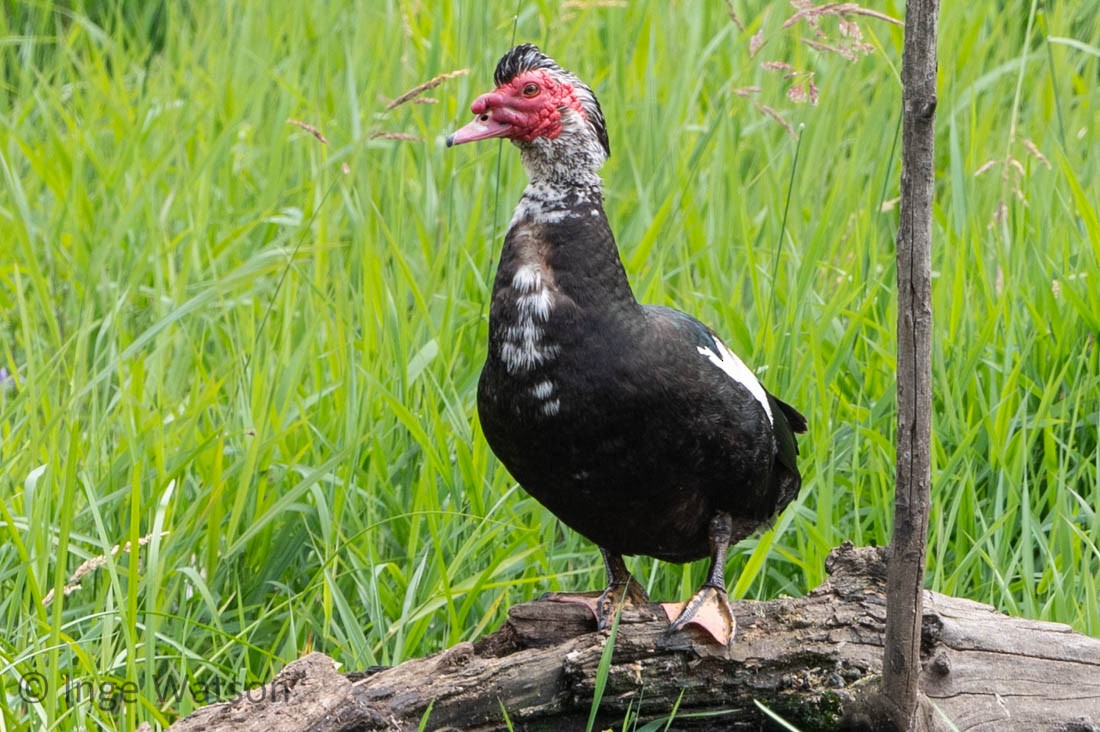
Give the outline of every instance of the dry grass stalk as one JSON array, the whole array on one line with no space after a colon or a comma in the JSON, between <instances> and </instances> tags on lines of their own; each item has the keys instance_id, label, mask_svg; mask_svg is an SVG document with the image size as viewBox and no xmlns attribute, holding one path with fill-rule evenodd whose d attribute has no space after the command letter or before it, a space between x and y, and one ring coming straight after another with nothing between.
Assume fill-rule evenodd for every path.
<instances>
[{"instance_id":1,"label":"dry grass stalk","mask_svg":"<svg viewBox=\"0 0 1100 732\"><path fill-rule=\"evenodd\" d=\"M798 76L803 76L804 80L792 85L787 91L787 95L790 100L796 103L808 103L815 106L818 102L819 96L819 91L814 81L814 72L806 72Z\"/></svg>"},{"instance_id":2,"label":"dry grass stalk","mask_svg":"<svg viewBox=\"0 0 1100 732\"><path fill-rule=\"evenodd\" d=\"M749 48L750 54L750 59L755 57L758 52L766 43L763 28L762 28L750 38Z\"/></svg>"},{"instance_id":3,"label":"dry grass stalk","mask_svg":"<svg viewBox=\"0 0 1100 732\"><path fill-rule=\"evenodd\" d=\"M1044 166L1048 169L1052 169L1052 166L1048 159L1043 155L1036 144L1030 138L1023 138L1020 142L1030 154L1040 162Z\"/></svg>"},{"instance_id":4,"label":"dry grass stalk","mask_svg":"<svg viewBox=\"0 0 1100 732\"><path fill-rule=\"evenodd\" d=\"M997 165L999 161L993 160L989 160L984 163L975 171L974 176L976 177L980 176Z\"/></svg>"},{"instance_id":5,"label":"dry grass stalk","mask_svg":"<svg viewBox=\"0 0 1100 732\"><path fill-rule=\"evenodd\" d=\"M378 131L374 131L369 134L368 139L381 139L418 142L422 140L417 136L409 133Z\"/></svg>"},{"instance_id":6,"label":"dry grass stalk","mask_svg":"<svg viewBox=\"0 0 1100 732\"><path fill-rule=\"evenodd\" d=\"M400 96L389 103L386 107L386 111L390 111L401 105L414 99L426 92L437 87L445 81L458 77L467 75L469 72L469 68L465 68L441 74L429 80L410 89Z\"/></svg>"},{"instance_id":7,"label":"dry grass stalk","mask_svg":"<svg viewBox=\"0 0 1100 732\"><path fill-rule=\"evenodd\" d=\"M789 135L795 140L799 139L793 127L785 118L782 114L773 108L758 102L753 102L756 109L780 124L784 127Z\"/></svg>"},{"instance_id":8,"label":"dry grass stalk","mask_svg":"<svg viewBox=\"0 0 1100 732\"><path fill-rule=\"evenodd\" d=\"M819 17L834 16L859 15L878 19L899 26L904 25L901 21L883 13L862 7L856 3L827 3L819 6L815 6L805 1L799 2L791 2L797 11L781 27L786 28L805 18L814 27Z\"/></svg>"},{"instance_id":9,"label":"dry grass stalk","mask_svg":"<svg viewBox=\"0 0 1100 732\"><path fill-rule=\"evenodd\" d=\"M296 119L290 118L287 123L304 130L309 133L322 143L324 144L328 144L328 140L317 127Z\"/></svg>"},{"instance_id":10,"label":"dry grass stalk","mask_svg":"<svg viewBox=\"0 0 1100 732\"><path fill-rule=\"evenodd\" d=\"M974 177L979 177L997 167L1001 168L1001 180L1007 192L1012 194L1023 206L1027 206L1028 202L1023 190L1028 174L1027 169L1022 161L1012 156L1012 143L1011 143L1004 159L990 159L979 166L974 173ZM1030 138L1023 138L1017 141L1039 164L1049 169L1053 168L1051 164ZM989 228L993 228L1007 216L1007 206L1002 193L1002 197L998 202L997 206L992 215Z\"/></svg>"},{"instance_id":11,"label":"dry grass stalk","mask_svg":"<svg viewBox=\"0 0 1100 732\"><path fill-rule=\"evenodd\" d=\"M734 8L732 0L726 0L727 11L731 20L738 29L743 32L745 30L745 26L739 18Z\"/></svg>"},{"instance_id":12,"label":"dry grass stalk","mask_svg":"<svg viewBox=\"0 0 1100 732\"><path fill-rule=\"evenodd\" d=\"M83 577L97 569L106 565L110 557L115 557L122 553L131 553L131 542L127 541L124 545L116 545L106 554L91 558L80 565L66 583L62 590L62 595L67 596L81 587ZM44 597L42 601L43 606L49 606L54 598L54 592L52 588ZM146 545L154 537L153 533L139 538L138 543L139 547ZM162 532L159 536L166 536L169 532Z\"/></svg>"},{"instance_id":13,"label":"dry grass stalk","mask_svg":"<svg viewBox=\"0 0 1100 732\"><path fill-rule=\"evenodd\" d=\"M850 41L836 45L821 42L803 38L802 42L808 46L818 51L836 54L848 61L853 62L857 60L861 55L866 56L874 52L874 47L869 44L856 41Z\"/></svg>"}]
</instances>

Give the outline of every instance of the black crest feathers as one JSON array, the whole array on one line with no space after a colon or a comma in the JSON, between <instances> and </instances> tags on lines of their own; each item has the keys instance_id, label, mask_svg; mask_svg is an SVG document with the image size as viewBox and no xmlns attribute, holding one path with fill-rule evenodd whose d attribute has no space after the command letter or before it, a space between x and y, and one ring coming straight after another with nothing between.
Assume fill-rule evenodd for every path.
<instances>
[{"instance_id":1,"label":"black crest feathers","mask_svg":"<svg viewBox=\"0 0 1100 732\"><path fill-rule=\"evenodd\" d=\"M534 69L544 69L557 72L564 71L555 61L547 56L534 44L521 44L508 51L499 61L494 74L494 82L499 86L509 83L520 73Z\"/></svg>"}]
</instances>

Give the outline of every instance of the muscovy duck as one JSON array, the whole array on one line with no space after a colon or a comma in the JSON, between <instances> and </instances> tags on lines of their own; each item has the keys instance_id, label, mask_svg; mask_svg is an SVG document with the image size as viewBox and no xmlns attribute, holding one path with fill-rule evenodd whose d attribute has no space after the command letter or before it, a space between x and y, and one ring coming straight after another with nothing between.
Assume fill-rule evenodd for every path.
<instances>
[{"instance_id":1,"label":"muscovy duck","mask_svg":"<svg viewBox=\"0 0 1100 732\"><path fill-rule=\"evenodd\" d=\"M707 326L674 308L640 305L633 295L602 205L602 182L598 171L611 152L603 115L593 90L530 43L508 50L494 71L495 89L472 102L475 119L447 138L448 146L492 138L508 138L518 147L530 180L509 225L494 284L489 316L489 348L478 389L478 413L488 444L520 485L559 518L601 548L609 582L594 606L601 627L606 627L617 599L643 604L649 598L624 565L623 555L644 555L679 563L710 557L707 582L683 608L670 612L671 632L695 623L726 645L733 637L735 622L725 589L724 566L727 548L771 520L796 497L801 485L795 434L807 428L800 412L769 394L742 361Z\"/></svg>"}]
</instances>

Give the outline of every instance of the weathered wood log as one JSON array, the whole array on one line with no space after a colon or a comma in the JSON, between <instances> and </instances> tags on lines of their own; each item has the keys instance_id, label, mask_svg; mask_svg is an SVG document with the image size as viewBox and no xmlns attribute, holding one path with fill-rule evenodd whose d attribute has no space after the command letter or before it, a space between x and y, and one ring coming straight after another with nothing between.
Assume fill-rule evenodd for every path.
<instances>
[{"instance_id":1,"label":"weathered wood log","mask_svg":"<svg viewBox=\"0 0 1100 732\"><path fill-rule=\"evenodd\" d=\"M880 720L860 708L861 696L879 687L885 617L885 567L882 550L843 546L829 556L830 579L804 598L734 602L739 632L729 651L689 635L665 636L668 621L658 605L625 609L617 631L612 664L600 706L600 727L621 727L624 719L664 718L677 708L673 729L761 729L766 719L756 701L803 729L874 728ZM261 691L234 701L205 707L172 726L178 732L215 729L274 731L290 730L415 729L425 717L427 729L502 729L505 711L515 729L583 729L591 706L598 666L609 635L595 630L594 618L582 605L541 600L512 607L506 624L487 637L374 673L342 675L328 657L314 653L288 665ZM1100 640L1074 633L1065 625L1007 617L982 604L929 592L925 594L920 688L930 706L932 723L948 719L960 730L1100 730Z\"/></svg>"}]
</instances>

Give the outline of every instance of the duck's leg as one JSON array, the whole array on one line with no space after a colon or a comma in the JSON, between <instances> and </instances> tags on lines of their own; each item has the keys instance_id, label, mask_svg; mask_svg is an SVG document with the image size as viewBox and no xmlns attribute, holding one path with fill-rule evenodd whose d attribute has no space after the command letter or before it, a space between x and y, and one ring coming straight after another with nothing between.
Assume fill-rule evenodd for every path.
<instances>
[{"instance_id":1,"label":"duck's leg","mask_svg":"<svg viewBox=\"0 0 1100 732\"><path fill-rule=\"evenodd\" d=\"M613 553L601 546L601 553L603 557L608 578L608 586L601 592L569 593L547 593L543 599L559 602L565 602L583 605L593 613L597 621L598 628L602 630L610 627L620 604L645 604L650 601L643 588L629 572L620 554Z\"/></svg>"},{"instance_id":2,"label":"duck's leg","mask_svg":"<svg viewBox=\"0 0 1100 732\"><path fill-rule=\"evenodd\" d=\"M608 587L600 594L596 611L598 626L601 630L610 627L616 611L620 603L625 604L642 605L650 602L647 594L640 584L629 572L621 556L601 547L600 550L604 560L608 578Z\"/></svg>"},{"instance_id":3,"label":"duck's leg","mask_svg":"<svg viewBox=\"0 0 1100 732\"><path fill-rule=\"evenodd\" d=\"M671 634L694 624L703 629L721 645L728 646L736 632L736 620L729 602L725 586L724 569L726 554L732 535L732 518L727 512L719 512L711 521L709 527L709 537L711 553L711 563L707 580L697 593L686 603L672 622L667 632Z\"/></svg>"}]
</instances>

